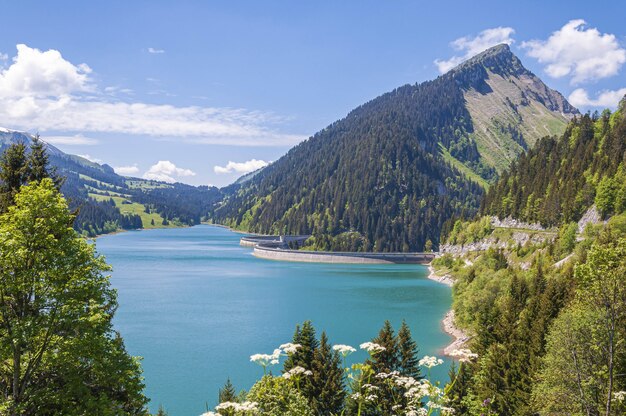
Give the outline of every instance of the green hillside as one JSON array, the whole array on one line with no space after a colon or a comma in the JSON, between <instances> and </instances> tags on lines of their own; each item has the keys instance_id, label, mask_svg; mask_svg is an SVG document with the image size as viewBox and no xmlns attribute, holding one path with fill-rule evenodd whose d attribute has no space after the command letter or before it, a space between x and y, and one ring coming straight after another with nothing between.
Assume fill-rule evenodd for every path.
<instances>
[{"instance_id":1,"label":"green hillside","mask_svg":"<svg viewBox=\"0 0 626 416\"><path fill-rule=\"evenodd\" d=\"M499 45L482 53L435 80L413 85L405 85L364 104L294 148L283 157L246 180L224 189L225 199L212 215L215 221L246 231L264 233L314 234L318 249L340 249L349 246L352 250L397 251L420 251L430 239L436 248L443 224L455 215L471 216L476 212L484 189L513 158L545 134L561 133L570 117L578 112L560 94L548 88L522 65L506 45ZM343 241L350 234L350 244Z\"/></svg>"}]
</instances>

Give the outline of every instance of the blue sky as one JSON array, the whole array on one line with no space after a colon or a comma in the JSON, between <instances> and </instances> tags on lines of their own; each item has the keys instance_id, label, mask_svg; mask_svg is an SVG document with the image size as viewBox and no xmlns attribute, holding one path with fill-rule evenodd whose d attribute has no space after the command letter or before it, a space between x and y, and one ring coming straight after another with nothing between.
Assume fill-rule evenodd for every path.
<instances>
[{"instance_id":1,"label":"blue sky","mask_svg":"<svg viewBox=\"0 0 626 416\"><path fill-rule=\"evenodd\" d=\"M570 1L528 1L507 5L501 1L414 2L402 1L341 1L314 2L176 1L39 2L23 1L1 1L0 48L0 126L40 133L63 150L108 163L122 173L196 184L226 185L248 170L281 157L290 147L348 113L352 108L400 85L428 80L467 56L495 42L507 41L526 66L553 88L559 90L583 111L617 104L617 97L626 93L626 30L623 23L624 13L613 3Z\"/></svg>"}]
</instances>

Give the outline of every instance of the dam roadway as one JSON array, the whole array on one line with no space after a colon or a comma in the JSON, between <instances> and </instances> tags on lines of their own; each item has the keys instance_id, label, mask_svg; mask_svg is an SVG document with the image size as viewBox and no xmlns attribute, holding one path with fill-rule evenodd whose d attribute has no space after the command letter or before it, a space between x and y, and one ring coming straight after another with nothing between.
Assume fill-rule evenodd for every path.
<instances>
[{"instance_id":1,"label":"dam roadway","mask_svg":"<svg viewBox=\"0 0 626 416\"><path fill-rule=\"evenodd\" d=\"M434 253L402 253L344 252L312 251L288 249L290 244L301 245L309 236L247 236L240 239L241 246L252 247L254 256L270 260L300 262L358 264L429 264L435 256Z\"/></svg>"}]
</instances>

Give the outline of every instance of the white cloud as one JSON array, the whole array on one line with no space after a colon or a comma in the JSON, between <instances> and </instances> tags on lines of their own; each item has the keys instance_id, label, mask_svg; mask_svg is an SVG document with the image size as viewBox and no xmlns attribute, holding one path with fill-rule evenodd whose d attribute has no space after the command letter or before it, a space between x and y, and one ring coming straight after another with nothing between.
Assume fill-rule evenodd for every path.
<instances>
[{"instance_id":1,"label":"white cloud","mask_svg":"<svg viewBox=\"0 0 626 416\"><path fill-rule=\"evenodd\" d=\"M455 67L466 60L491 47L500 44L505 43L511 45L514 41L511 36L516 32L512 27L497 27L484 30L474 37L467 36L459 38L450 43L452 48L463 53L463 55L453 57L447 60L442 60L438 59L434 61L440 73L444 73Z\"/></svg>"},{"instance_id":2,"label":"white cloud","mask_svg":"<svg viewBox=\"0 0 626 416\"><path fill-rule=\"evenodd\" d=\"M49 136L43 137L44 141L51 144L70 145L94 145L98 143L97 139L86 137L80 134L70 136Z\"/></svg>"},{"instance_id":3,"label":"white cloud","mask_svg":"<svg viewBox=\"0 0 626 416\"><path fill-rule=\"evenodd\" d=\"M270 163L262 160L253 159L243 162L237 162L229 161L226 166L214 166L214 172L218 174L223 174L236 173L243 174L251 172L266 166Z\"/></svg>"},{"instance_id":4,"label":"white cloud","mask_svg":"<svg viewBox=\"0 0 626 416\"><path fill-rule=\"evenodd\" d=\"M94 163L102 164L103 162L102 160L91 156L92 155L86 154L80 154L82 155L77 155Z\"/></svg>"},{"instance_id":5,"label":"white cloud","mask_svg":"<svg viewBox=\"0 0 626 416\"><path fill-rule=\"evenodd\" d=\"M136 164L131 166L126 166L114 167L114 170L117 174L125 176L130 176L135 175L139 173L139 169L137 165Z\"/></svg>"},{"instance_id":6,"label":"white cloud","mask_svg":"<svg viewBox=\"0 0 626 416\"><path fill-rule=\"evenodd\" d=\"M159 105L139 102L126 102L110 97L111 90L102 92L97 90L89 75L92 71L86 64L74 65L64 59L58 51L52 50L43 52L24 45L17 45L17 55L9 67L0 71L0 119L8 125L26 130L51 131L70 133L94 133L98 132L155 136L172 140L182 140L198 143L245 146L288 146L296 144L307 137L301 135L285 134L275 129L286 120L270 113L232 108L193 106L182 107L164 104Z\"/></svg>"},{"instance_id":7,"label":"white cloud","mask_svg":"<svg viewBox=\"0 0 626 416\"><path fill-rule=\"evenodd\" d=\"M165 50L156 48L149 47L148 50L149 53L154 54L161 54L165 53Z\"/></svg>"},{"instance_id":8,"label":"white cloud","mask_svg":"<svg viewBox=\"0 0 626 416\"><path fill-rule=\"evenodd\" d=\"M146 179L155 180L172 183L177 181L176 178L182 177L195 176L196 173L188 169L179 168L173 163L169 161L158 161L155 165L151 166L148 171L144 173L143 178Z\"/></svg>"},{"instance_id":9,"label":"white cloud","mask_svg":"<svg viewBox=\"0 0 626 416\"><path fill-rule=\"evenodd\" d=\"M86 64L74 65L63 58L59 51L53 50L42 52L37 49L31 48L23 44L17 44L17 56L13 58L13 64L0 72L0 97L4 98L43 97L53 96L57 97L77 92L84 92L93 90L89 83L88 75L92 71Z\"/></svg>"},{"instance_id":10,"label":"white cloud","mask_svg":"<svg viewBox=\"0 0 626 416\"><path fill-rule=\"evenodd\" d=\"M577 107L593 107L616 108L621 99L626 95L626 88L622 88L618 90L604 90L597 94L595 99L590 98L588 92L582 88L578 88L569 95L568 100L571 104Z\"/></svg>"},{"instance_id":11,"label":"white cloud","mask_svg":"<svg viewBox=\"0 0 626 416\"><path fill-rule=\"evenodd\" d=\"M548 75L554 78L560 78L566 76L572 76L571 83L576 84L608 77L615 75L626 61L626 50L621 48L614 34L602 34L595 28L587 28L585 20L577 19L569 22L560 29L556 31L546 40L534 40L522 43L522 47L528 49L528 55L537 59L541 63L546 64L545 71Z\"/></svg>"}]
</instances>

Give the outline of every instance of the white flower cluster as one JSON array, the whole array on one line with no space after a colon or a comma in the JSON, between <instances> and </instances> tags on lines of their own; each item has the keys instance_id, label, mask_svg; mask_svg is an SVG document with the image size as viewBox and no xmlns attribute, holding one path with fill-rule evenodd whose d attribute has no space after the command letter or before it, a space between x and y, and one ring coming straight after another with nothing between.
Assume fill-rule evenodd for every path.
<instances>
[{"instance_id":1,"label":"white flower cluster","mask_svg":"<svg viewBox=\"0 0 626 416\"><path fill-rule=\"evenodd\" d=\"M455 410L452 408L444 406L441 404L429 401L426 405L427 408L432 409L438 410L443 414L450 414L454 413Z\"/></svg>"},{"instance_id":2,"label":"white flower cluster","mask_svg":"<svg viewBox=\"0 0 626 416\"><path fill-rule=\"evenodd\" d=\"M306 369L300 366L296 366L282 375L283 378L288 379L294 377L298 378L302 375L306 376L310 376L313 374L312 371Z\"/></svg>"},{"instance_id":3,"label":"white flower cluster","mask_svg":"<svg viewBox=\"0 0 626 416\"><path fill-rule=\"evenodd\" d=\"M302 346L301 344L287 343L285 344L280 345L279 349L283 351L287 354L293 354L297 352L297 350L301 348Z\"/></svg>"},{"instance_id":4,"label":"white flower cluster","mask_svg":"<svg viewBox=\"0 0 626 416\"><path fill-rule=\"evenodd\" d=\"M281 350L276 348L272 354L255 354L250 356L250 361L265 367L269 365L274 365L279 363L279 359L281 354Z\"/></svg>"},{"instance_id":5,"label":"white flower cluster","mask_svg":"<svg viewBox=\"0 0 626 416\"><path fill-rule=\"evenodd\" d=\"M419 361L419 365L428 368L430 368L443 364L443 360L433 356L426 356Z\"/></svg>"},{"instance_id":6,"label":"white flower cluster","mask_svg":"<svg viewBox=\"0 0 626 416\"><path fill-rule=\"evenodd\" d=\"M202 414L201 416L221 416L220 411L225 410L223 411L246 412L258 412L258 403L254 402L245 401L241 403L233 402L225 402L218 404L215 408L216 412L209 411Z\"/></svg>"},{"instance_id":7,"label":"white flower cluster","mask_svg":"<svg viewBox=\"0 0 626 416\"><path fill-rule=\"evenodd\" d=\"M336 345L335 345L331 348L335 351L338 351L344 358L348 355L355 352L357 350L356 349L348 345L340 344Z\"/></svg>"},{"instance_id":8,"label":"white flower cluster","mask_svg":"<svg viewBox=\"0 0 626 416\"><path fill-rule=\"evenodd\" d=\"M360 344L360 348L367 351L371 354L375 354L386 350L386 348L376 343L370 342L367 342Z\"/></svg>"},{"instance_id":9,"label":"white flower cluster","mask_svg":"<svg viewBox=\"0 0 626 416\"><path fill-rule=\"evenodd\" d=\"M270 365L275 365L279 363L280 357L283 352L287 355L293 354L302 347L300 344L288 343L280 345L280 347L274 350L272 354L255 354L250 356L250 361L262 366L264 368Z\"/></svg>"},{"instance_id":10,"label":"white flower cluster","mask_svg":"<svg viewBox=\"0 0 626 416\"><path fill-rule=\"evenodd\" d=\"M618 401L619 402L624 402L625 399L626 401L626 391L621 391L617 392L614 392L613 394L614 400Z\"/></svg>"},{"instance_id":11,"label":"white flower cluster","mask_svg":"<svg viewBox=\"0 0 626 416\"><path fill-rule=\"evenodd\" d=\"M471 350L467 349L454 349L449 355L456 358L461 362L468 362L474 360L478 358L478 354L472 352Z\"/></svg>"}]
</instances>

